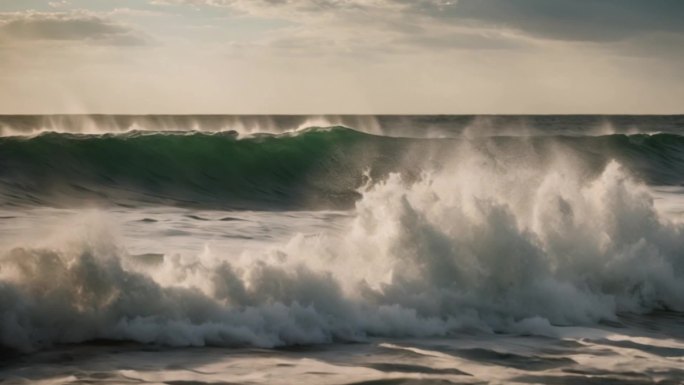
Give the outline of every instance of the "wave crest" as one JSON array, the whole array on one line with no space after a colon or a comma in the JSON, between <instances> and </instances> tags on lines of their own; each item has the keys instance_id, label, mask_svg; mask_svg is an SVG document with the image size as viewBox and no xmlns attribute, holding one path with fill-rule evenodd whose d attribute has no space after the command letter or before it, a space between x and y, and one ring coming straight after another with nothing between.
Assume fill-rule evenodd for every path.
<instances>
[{"instance_id":1,"label":"wave crest","mask_svg":"<svg viewBox=\"0 0 684 385\"><path fill-rule=\"evenodd\" d=\"M229 209L350 209L360 197L357 190L366 180L363 173L368 171L373 180L383 180L391 173L401 173L408 181L416 180L422 171L435 169L457 157L463 159L464 148L476 148L481 154L488 154L487 162L520 164L534 174L533 167L543 167L559 152L578 160L576 166L590 176L600 172L610 160L617 160L645 182L663 185L681 185L684 168L684 137L672 134L586 137L551 136L526 138L514 137L497 137L473 139L416 139L373 136L342 127L313 128L282 135L259 135L239 139L235 133L167 133L134 132L118 135L43 134L32 138L0 138L0 205L23 205L80 206L85 201L95 204L131 206L142 205L169 205Z\"/></svg>"},{"instance_id":2,"label":"wave crest","mask_svg":"<svg viewBox=\"0 0 684 385\"><path fill-rule=\"evenodd\" d=\"M610 162L599 172L587 174L573 159L560 153L543 166L522 161L503 162L478 146L462 145L453 161L414 179L394 174L365 188L356 206L354 219L343 230L310 237L301 235L270 250L251 251L239 256L200 255L194 260L184 260L168 253L160 266L148 266L134 259L103 232L75 244L15 249L3 254L0 273L0 340L3 346L26 349L105 338L171 345L236 345L273 346L359 340L370 337L439 336L467 330L552 334L556 326L586 324L616 319L621 312L646 312L658 309L684 311L684 226L664 218L654 207L647 188L632 178L617 162Z\"/></svg>"}]
</instances>

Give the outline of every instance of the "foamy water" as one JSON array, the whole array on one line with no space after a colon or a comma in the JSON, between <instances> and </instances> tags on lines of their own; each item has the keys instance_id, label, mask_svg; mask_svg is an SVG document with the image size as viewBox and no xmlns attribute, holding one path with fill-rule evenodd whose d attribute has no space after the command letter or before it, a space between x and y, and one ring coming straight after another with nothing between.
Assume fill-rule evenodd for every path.
<instances>
[{"instance_id":1,"label":"foamy water","mask_svg":"<svg viewBox=\"0 0 684 385\"><path fill-rule=\"evenodd\" d=\"M9 139L0 160L24 168L0 175L4 188L0 227L0 342L7 352L0 377L10 382L263 383L648 383L681 381L684 350L684 226L680 218L680 191L672 184L650 184L646 173L656 170L655 181L675 181L679 170L675 161L658 157L644 165L664 137L599 137L596 141L616 154L593 153L581 143L564 138L425 141L389 140L332 130L309 132L260 142L220 137L124 137L120 139L41 137L21 142ZM181 150L180 143L191 143L206 154L214 142L240 154L243 167L222 169L231 179L209 186L221 175L209 163L169 164L177 178L162 175L153 153L137 152L140 148ZM326 173L300 168L277 168L271 156L312 154L301 144L332 135L350 151L325 151ZM56 140L65 148L53 179L41 174L27 155L32 144L51 147ZM111 159L99 157L106 153L132 154L124 175ZM236 198L263 209L226 208ZM86 154L83 140L102 148L100 153ZM254 163L255 151L266 148L271 152ZM352 166L351 160L368 162L365 167ZM292 172L304 169L313 180Z\"/></svg>"}]
</instances>

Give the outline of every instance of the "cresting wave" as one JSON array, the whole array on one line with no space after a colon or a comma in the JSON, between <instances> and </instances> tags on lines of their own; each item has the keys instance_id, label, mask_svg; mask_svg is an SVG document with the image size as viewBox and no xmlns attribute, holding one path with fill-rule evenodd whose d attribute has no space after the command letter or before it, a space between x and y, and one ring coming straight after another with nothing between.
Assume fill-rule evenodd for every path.
<instances>
[{"instance_id":1,"label":"cresting wave","mask_svg":"<svg viewBox=\"0 0 684 385\"><path fill-rule=\"evenodd\" d=\"M360 196L357 189L365 183L367 170L372 180L383 180L392 172L400 173L408 180L416 180L424 170L438 169L453 158L464 144L478 149L494 162L513 162L522 166L543 165L558 152L576 160L576 166L589 175L599 172L614 158L647 183L662 185L681 185L684 181L684 137L675 134L582 136L547 135L526 137L500 136L477 138L423 139L376 136L341 127L311 128L294 133L276 135L264 134L242 137L233 132L213 133L187 132L133 132L122 134L91 135L47 133L32 137L0 137L0 206L43 205L60 206L114 204L129 206L161 204L231 209L349 209Z\"/></svg>"},{"instance_id":2,"label":"cresting wave","mask_svg":"<svg viewBox=\"0 0 684 385\"><path fill-rule=\"evenodd\" d=\"M97 135L106 134L117 134L138 131L160 132L191 131L210 133L233 131L241 135L266 133L279 134L298 131L306 127L319 126L339 126L352 127L359 131L372 134L388 136L443 138L463 136L481 137L485 136L556 135L560 134L585 136L615 134L656 133L680 133L684 122L684 115L639 116L623 115L514 115L510 116L500 115L0 115L0 136L31 136L48 132Z\"/></svg>"},{"instance_id":3,"label":"cresting wave","mask_svg":"<svg viewBox=\"0 0 684 385\"><path fill-rule=\"evenodd\" d=\"M642 313L660 309L684 312L684 225L670 221L655 210L647 187L613 159L587 169L574 144L564 148L563 142L511 142L507 139L485 143L449 142L450 159L409 177L392 172L376 183L367 182L359 189L360 199L355 203L352 220L339 231L328 231L313 237L300 235L283 244L238 255L199 254L191 261L167 254L158 266L131 257L102 224L105 220L88 220L82 228L69 228L69 235L8 250L3 254L0 273L0 344L14 349L31 350L56 344L108 339L177 346L206 345L263 347L362 340L372 337L443 336L464 331L523 333L553 335L557 326L592 324L604 320L619 321L620 312ZM265 140L276 148L305 140L319 140L326 135L343 136L335 141L374 140L342 129ZM664 137L632 137L598 138L611 145L633 143L639 149L658 145ZM134 140L160 140L160 136L140 136Z\"/></svg>"},{"instance_id":4,"label":"cresting wave","mask_svg":"<svg viewBox=\"0 0 684 385\"><path fill-rule=\"evenodd\" d=\"M136 205L140 203L262 209L313 206L349 206L358 195L355 189L361 184L363 168L376 166L375 153L391 143L380 143L373 137L343 129L312 129L299 134L261 135L240 139L232 132L208 134L200 133L157 133L137 132L115 135L79 135L50 133L31 138L0 138L0 182L4 191L5 203L17 204L28 203L54 204L89 201ZM385 151L386 156L392 156L391 151Z\"/></svg>"}]
</instances>

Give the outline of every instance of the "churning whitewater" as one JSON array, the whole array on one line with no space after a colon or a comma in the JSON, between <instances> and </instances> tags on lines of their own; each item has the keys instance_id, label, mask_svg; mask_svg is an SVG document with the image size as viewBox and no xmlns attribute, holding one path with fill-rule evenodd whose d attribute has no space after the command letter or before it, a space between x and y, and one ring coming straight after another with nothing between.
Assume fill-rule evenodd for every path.
<instances>
[{"instance_id":1,"label":"churning whitewater","mask_svg":"<svg viewBox=\"0 0 684 385\"><path fill-rule=\"evenodd\" d=\"M640 335L629 319L684 312L684 224L680 221L681 197L678 187L684 175L684 137L670 130L666 133L598 133L591 127L568 136L551 127L530 129L530 134L513 136L494 130L485 135L466 135L462 128L443 138L421 136L419 126L412 137L363 132L343 127L312 128L285 133L241 134L230 132L136 131L119 133L46 133L0 137L0 309L0 345L9 350L30 352L95 341L124 341L171 347L203 346L272 348L298 345L383 342L392 346L406 338L457 341L464 336L528 336L561 342L581 328L594 331L617 326L628 335ZM674 339L682 331L663 330Z\"/></svg>"}]
</instances>

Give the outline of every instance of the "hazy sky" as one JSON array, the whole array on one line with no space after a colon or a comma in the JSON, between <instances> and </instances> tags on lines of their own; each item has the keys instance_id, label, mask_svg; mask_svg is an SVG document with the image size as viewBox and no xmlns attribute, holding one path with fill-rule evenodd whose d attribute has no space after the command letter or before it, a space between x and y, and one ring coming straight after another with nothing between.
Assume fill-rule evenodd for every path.
<instances>
[{"instance_id":1,"label":"hazy sky","mask_svg":"<svg viewBox=\"0 0 684 385\"><path fill-rule=\"evenodd\" d=\"M0 113L612 113L684 113L684 0L193 0L0 0Z\"/></svg>"}]
</instances>

